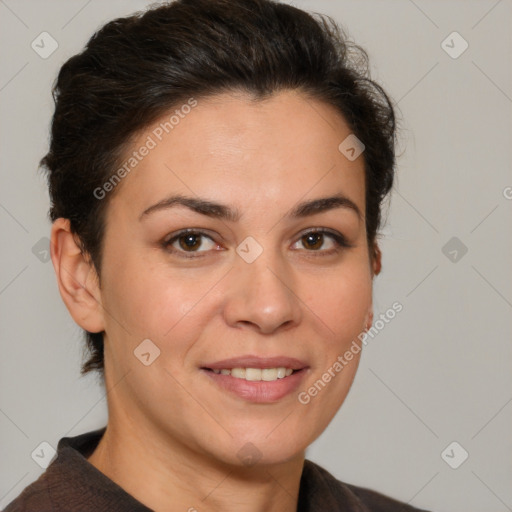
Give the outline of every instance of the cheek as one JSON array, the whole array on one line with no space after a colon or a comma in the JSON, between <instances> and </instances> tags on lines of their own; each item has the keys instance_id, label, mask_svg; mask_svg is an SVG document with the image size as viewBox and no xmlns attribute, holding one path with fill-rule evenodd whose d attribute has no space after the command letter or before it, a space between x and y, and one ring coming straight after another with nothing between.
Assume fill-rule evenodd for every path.
<instances>
[{"instance_id":1,"label":"cheek","mask_svg":"<svg viewBox=\"0 0 512 512\"><path fill-rule=\"evenodd\" d=\"M180 284L173 280L173 286L169 287L170 280L165 278L161 268L157 268L149 263L147 258L125 257L116 259L105 274L103 299L105 309L112 318L106 322L115 330L121 329L120 323L134 337L145 337L158 336L170 328L176 321L174 317L182 315L183 304L180 300ZM122 331L122 336L126 338L126 331Z\"/></svg>"},{"instance_id":2,"label":"cheek","mask_svg":"<svg viewBox=\"0 0 512 512\"><path fill-rule=\"evenodd\" d=\"M307 304L311 310L326 327L326 331L330 334L329 339L333 339L337 343L357 335L364 327L366 317L372 302L372 283L370 275L366 268L362 268L345 272L341 272L330 279L323 280L322 284L311 294Z\"/></svg>"},{"instance_id":3,"label":"cheek","mask_svg":"<svg viewBox=\"0 0 512 512\"><path fill-rule=\"evenodd\" d=\"M205 275L204 270L196 272L174 269L162 262L153 263L147 258L130 257L118 262L112 269L105 281L105 308L116 321L108 320L112 333L118 332L116 336L125 339L128 331L133 341L149 338L163 348L171 341L173 350L178 352L180 344L176 340L183 338L183 345L188 343L188 338L193 337L207 316L204 311L204 306L214 294L211 290L219 279L217 275Z\"/></svg>"}]
</instances>

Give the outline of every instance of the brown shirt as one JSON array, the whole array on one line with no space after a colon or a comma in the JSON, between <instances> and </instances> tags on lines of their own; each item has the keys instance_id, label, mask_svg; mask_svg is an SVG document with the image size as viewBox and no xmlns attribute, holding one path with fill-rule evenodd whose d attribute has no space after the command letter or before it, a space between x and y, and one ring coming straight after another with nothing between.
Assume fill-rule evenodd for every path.
<instances>
[{"instance_id":1,"label":"brown shirt","mask_svg":"<svg viewBox=\"0 0 512 512\"><path fill-rule=\"evenodd\" d=\"M100 511L117 512L151 512L151 509L141 503L88 462L86 458L93 452L107 427L72 437L64 437L58 442L57 456L36 481L26 487L18 497L8 505L4 512L96 512ZM297 512L426 512L368 489L341 482L315 463L306 459L304 465L300 483Z\"/></svg>"}]
</instances>

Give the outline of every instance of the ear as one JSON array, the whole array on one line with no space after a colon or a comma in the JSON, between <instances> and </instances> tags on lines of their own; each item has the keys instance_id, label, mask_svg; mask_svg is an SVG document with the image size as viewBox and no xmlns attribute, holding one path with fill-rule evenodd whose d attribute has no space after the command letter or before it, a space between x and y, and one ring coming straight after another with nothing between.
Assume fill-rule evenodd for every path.
<instances>
[{"instance_id":1,"label":"ear","mask_svg":"<svg viewBox=\"0 0 512 512\"><path fill-rule=\"evenodd\" d=\"M379 274L381 272L382 264L382 255L379 247L377 242L374 242L373 248L372 269L372 277Z\"/></svg>"},{"instance_id":2,"label":"ear","mask_svg":"<svg viewBox=\"0 0 512 512\"><path fill-rule=\"evenodd\" d=\"M370 306L368 310L364 321L363 330L365 332L369 330L373 324L373 317L374 315L373 310L373 306L371 303Z\"/></svg>"},{"instance_id":3,"label":"ear","mask_svg":"<svg viewBox=\"0 0 512 512\"><path fill-rule=\"evenodd\" d=\"M51 233L50 254L55 271L61 296L67 308L75 322L84 329L90 332L104 332L104 324L103 309L101 303L101 295L98 277L93 265L81 252L70 229L70 220L63 218L58 218L53 223Z\"/></svg>"},{"instance_id":4,"label":"ear","mask_svg":"<svg viewBox=\"0 0 512 512\"><path fill-rule=\"evenodd\" d=\"M382 255L379 246L375 241L372 248L372 255L371 266L372 278L380 273L382 265L381 261ZM373 315L374 317L373 308L373 303L371 303L366 316L364 328L366 331L370 329L373 323Z\"/></svg>"}]
</instances>

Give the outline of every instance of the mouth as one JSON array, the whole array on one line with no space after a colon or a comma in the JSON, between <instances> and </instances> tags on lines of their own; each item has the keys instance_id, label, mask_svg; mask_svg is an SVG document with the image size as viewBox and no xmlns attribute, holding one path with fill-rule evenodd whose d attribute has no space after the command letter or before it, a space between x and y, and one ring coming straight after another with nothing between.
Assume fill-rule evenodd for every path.
<instances>
[{"instance_id":1,"label":"mouth","mask_svg":"<svg viewBox=\"0 0 512 512\"><path fill-rule=\"evenodd\" d=\"M234 368L225 368L221 369L201 368L204 370L212 372L218 375L228 375L235 378L253 382L258 382L262 381L267 382L271 382L286 378L295 373L303 370L301 369L295 370L291 368L282 367L268 368L246 368L236 367Z\"/></svg>"},{"instance_id":2,"label":"mouth","mask_svg":"<svg viewBox=\"0 0 512 512\"><path fill-rule=\"evenodd\" d=\"M199 369L213 382L217 389L221 389L246 401L261 403L268 403L277 402L297 389L310 367L304 362L296 359L285 357L262 358L251 356L245 356L206 364Z\"/></svg>"}]
</instances>

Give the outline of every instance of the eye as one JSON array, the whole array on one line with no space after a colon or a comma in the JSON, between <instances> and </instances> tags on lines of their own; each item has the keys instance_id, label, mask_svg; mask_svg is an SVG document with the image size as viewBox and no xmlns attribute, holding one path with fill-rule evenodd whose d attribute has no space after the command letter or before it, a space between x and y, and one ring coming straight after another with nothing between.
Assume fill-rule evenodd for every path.
<instances>
[{"instance_id":1,"label":"eye","mask_svg":"<svg viewBox=\"0 0 512 512\"><path fill-rule=\"evenodd\" d=\"M341 233L320 228L316 228L302 233L300 238L296 243L300 243L310 252L318 252L322 254L330 254L338 252L343 248L348 248L353 247ZM327 249L321 250L326 242L326 239L331 241L326 245L328 245Z\"/></svg>"},{"instance_id":2,"label":"eye","mask_svg":"<svg viewBox=\"0 0 512 512\"><path fill-rule=\"evenodd\" d=\"M217 245L210 236L203 232L190 229L180 231L169 239L163 242L164 247L171 252L187 258L200 257L193 254L200 253L207 252ZM204 243L205 238L210 242ZM190 256L186 254L190 252Z\"/></svg>"},{"instance_id":3,"label":"eye","mask_svg":"<svg viewBox=\"0 0 512 512\"><path fill-rule=\"evenodd\" d=\"M219 246L209 235L204 232L192 229L184 229L162 242L163 247L168 251L180 257L189 258L197 258L205 256L209 251ZM306 248L307 252L314 253L320 253L317 255L328 255L340 252L342 248L348 248L353 247L341 233L321 228L314 228L302 233L299 239L292 248L296 249L294 246L300 243Z\"/></svg>"}]
</instances>

